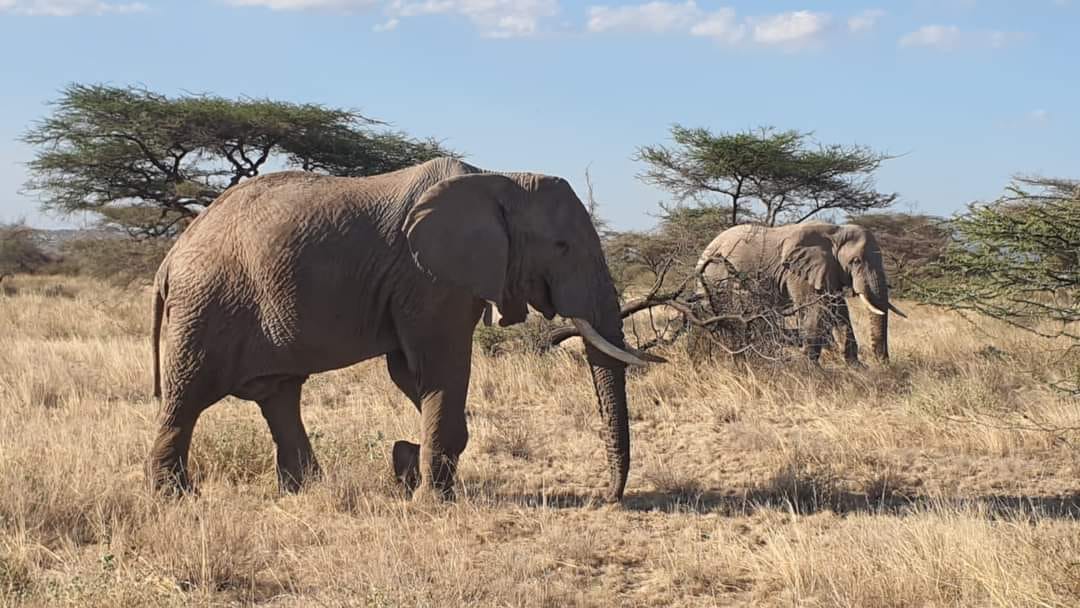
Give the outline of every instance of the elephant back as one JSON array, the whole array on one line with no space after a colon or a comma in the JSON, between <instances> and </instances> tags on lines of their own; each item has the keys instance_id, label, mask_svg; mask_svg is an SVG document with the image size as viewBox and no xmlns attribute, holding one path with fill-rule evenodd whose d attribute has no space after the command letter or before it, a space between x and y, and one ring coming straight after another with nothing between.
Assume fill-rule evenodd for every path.
<instances>
[{"instance_id":1,"label":"elephant back","mask_svg":"<svg viewBox=\"0 0 1080 608\"><path fill-rule=\"evenodd\" d=\"M729 277L732 271L739 272L758 272L770 270L777 265L780 253L778 244L774 243L775 229L758 225L745 224L732 227L722 232L707 245L697 263L697 270L709 278L718 280Z\"/></svg>"}]
</instances>

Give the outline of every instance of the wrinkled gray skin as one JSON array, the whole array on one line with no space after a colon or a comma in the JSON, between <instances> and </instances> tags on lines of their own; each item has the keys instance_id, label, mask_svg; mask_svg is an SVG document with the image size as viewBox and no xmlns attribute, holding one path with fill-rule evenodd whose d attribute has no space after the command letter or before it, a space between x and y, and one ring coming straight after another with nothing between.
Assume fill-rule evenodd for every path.
<instances>
[{"instance_id":1,"label":"wrinkled gray skin","mask_svg":"<svg viewBox=\"0 0 1080 608\"><path fill-rule=\"evenodd\" d=\"M465 411L473 330L488 299L497 303L503 326L524 321L528 304L549 318L556 314L588 320L612 345L624 346L616 292L588 213L567 182L560 178L528 173L490 173L451 159L438 159L405 170L366 178L340 178L288 171L256 178L227 190L182 234L159 268L155 285L154 350L157 365L160 332L161 363L155 367L155 390L162 398L163 419L149 458L149 476L158 489L190 490L187 460L194 424L202 411L227 395L257 402L275 440L279 479L284 490L293 491L319 469L299 413L301 387L309 375L384 355L391 379L421 413L421 445L398 441L393 450L394 471L406 483L418 484L415 495L451 496L456 464L468 440ZM610 479L607 498L617 502L624 492L630 456L624 365L588 345L586 351L602 415Z\"/></svg>"},{"instance_id":2,"label":"wrinkled gray skin","mask_svg":"<svg viewBox=\"0 0 1080 608\"><path fill-rule=\"evenodd\" d=\"M698 268L703 270L705 279L714 283L729 276L730 270L717 256L725 257L736 271L769 278L774 282L778 304L801 307L798 317L807 356L816 361L831 329L838 326L843 335L841 344L846 360L853 364L858 363L858 347L846 303L842 296L845 286L864 296L884 315L871 314L871 347L877 360L888 360L888 312L890 308L887 283L881 252L872 233L857 225L837 225L821 223L805 223L772 228L754 225L739 225L722 232L707 246L698 263Z\"/></svg>"}]
</instances>

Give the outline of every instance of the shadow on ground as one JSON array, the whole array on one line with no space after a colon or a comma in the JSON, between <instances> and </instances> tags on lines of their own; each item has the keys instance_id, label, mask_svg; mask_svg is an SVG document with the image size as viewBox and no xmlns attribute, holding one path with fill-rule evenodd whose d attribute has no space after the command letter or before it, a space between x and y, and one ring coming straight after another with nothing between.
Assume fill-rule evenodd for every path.
<instances>
[{"instance_id":1,"label":"shadow on ground","mask_svg":"<svg viewBox=\"0 0 1080 608\"><path fill-rule=\"evenodd\" d=\"M1056 496L988 495L962 497L907 495L873 496L860 493L836 492L826 495L796 495L757 490L742 491L660 492L654 491L629 493L623 499L622 508L635 511L653 511L677 513L717 513L730 516L746 516L764 508L781 508L803 515L827 511L842 514L862 513L901 516L939 508L963 508L986 513L988 517L1015 518L1044 518L1080 520L1080 493ZM513 503L528 507L559 508L585 508L604 505L601 495L581 493L533 493L498 496L495 501Z\"/></svg>"}]
</instances>

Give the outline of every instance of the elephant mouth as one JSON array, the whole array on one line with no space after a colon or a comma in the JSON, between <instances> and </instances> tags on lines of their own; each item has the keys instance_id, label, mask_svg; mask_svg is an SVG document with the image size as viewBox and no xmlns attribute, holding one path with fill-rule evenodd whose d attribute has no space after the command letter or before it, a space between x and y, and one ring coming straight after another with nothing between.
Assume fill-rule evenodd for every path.
<instances>
[{"instance_id":1,"label":"elephant mouth","mask_svg":"<svg viewBox=\"0 0 1080 608\"><path fill-rule=\"evenodd\" d=\"M537 286L533 290L532 297L529 298L529 304L548 320L553 319L557 312L550 284L547 280L540 279Z\"/></svg>"}]
</instances>

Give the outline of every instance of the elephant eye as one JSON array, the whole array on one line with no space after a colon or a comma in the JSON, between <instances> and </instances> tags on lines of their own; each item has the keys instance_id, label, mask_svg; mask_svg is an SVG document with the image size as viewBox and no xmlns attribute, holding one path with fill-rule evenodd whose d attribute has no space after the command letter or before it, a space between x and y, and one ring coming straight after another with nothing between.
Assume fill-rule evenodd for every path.
<instances>
[{"instance_id":1,"label":"elephant eye","mask_svg":"<svg viewBox=\"0 0 1080 608\"><path fill-rule=\"evenodd\" d=\"M555 242L555 246L559 252L560 255L566 255L569 251L569 245L565 240L559 240Z\"/></svg>"},{"instance_id":2,"label":"elephant eye","mask_svg":"<svg viewBox=\"0 0 1080 608\"><path fill-rule=\"evenodd\" d=\"M862 263L862 262L861 258L857 257L856 257L851 260L852 265L858 265Z\"/></svg>"}]
</instances>

